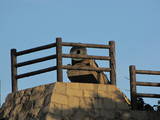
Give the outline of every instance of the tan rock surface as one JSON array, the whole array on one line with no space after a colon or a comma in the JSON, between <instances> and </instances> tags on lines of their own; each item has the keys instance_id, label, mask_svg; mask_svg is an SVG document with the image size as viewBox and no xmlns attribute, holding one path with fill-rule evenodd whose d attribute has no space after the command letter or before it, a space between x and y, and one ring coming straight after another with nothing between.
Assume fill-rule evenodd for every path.
<instances>
[{"instance_id":1,"label":"tan rock surface","mask_svg":"<svg viewBox=\"0 0 160 120\"><path fill-rule=\"evenodd\" d=\"M54 83L24 90L13 93L8 95L5 102L0 110L1 117L8 119L6 120L154 120L152 119L148 119L148 117L157 120L158 116L160 116L158 113L134 112L130 111L128 105L125 100L123 93L119 89L112 85L98 84L75 83Z\"/></svg>"}]
</instances>

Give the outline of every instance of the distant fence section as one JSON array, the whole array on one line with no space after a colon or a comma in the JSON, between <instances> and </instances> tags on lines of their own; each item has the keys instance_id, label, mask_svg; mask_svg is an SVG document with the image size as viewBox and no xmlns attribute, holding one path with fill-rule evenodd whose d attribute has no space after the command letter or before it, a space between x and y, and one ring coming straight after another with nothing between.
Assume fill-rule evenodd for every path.
<instances>
[{"instance_id":1,"label":"distant fence section","mask_svg":"<svg viewBox=\"0 0 160 120\"><path fill-rule=\"evenodd\" d=\"M149 86L156 87L160 87L160 83L146 82L137 82L136 79L136 74L141 74L156 75L160 75L160 71L156 71L144 70L136 70L136 66L132 65L129 67L130 73L130 87L131 93L130 91L132 109L136 109L137 107L137 98L140 97L156 98L160 98L160 94L156 94L142 93L137 93L136 85L137 86Z\"/></svg>"},{"instance_id":2,"label":"distant fence section","mask_svg":"<svg viewBox=\"0 0 160 120\"><path fill-rule=\"evenodd\" d=\"M35 75L39 74L56 70L57 72L57 81L59 82L63 82L63 74L62 70L64 69L75 70L82 70L93 71L110 72L110 78L111 84L116 85L116 69L115 50L115 42L110 40L108 45L94 44L88 44L76 43L62 42L62 39L60 38L56 38L56 43L54 43L26 50L17 52L17 50L15 49L11 49L11 72L12 88L12 92L16 92L18 89L18 79ZM83 68L78 67L74 67L70 65L63 65L62 60L62 58L80 58L87 59L104 60L108 60L109 62L109 68L105 67L94 68L86 67L81 67ZM76 46L90 48L109 49L109 56L97 56L83 55L79 55L63 54L62 52L62 48L63 46L67 46L71 47ZM56 59L56 66L52 66L44 69L42 69L35 71L30 72L17 75L17 68L32 64L41 62L49 60L51 60L52 59ZM56 54L40 58L27 61L23 62L17 63L17 57L20 56L31 53L47 49L49 49L50 48L56 48Z\"/></svg>"}]
</instances>

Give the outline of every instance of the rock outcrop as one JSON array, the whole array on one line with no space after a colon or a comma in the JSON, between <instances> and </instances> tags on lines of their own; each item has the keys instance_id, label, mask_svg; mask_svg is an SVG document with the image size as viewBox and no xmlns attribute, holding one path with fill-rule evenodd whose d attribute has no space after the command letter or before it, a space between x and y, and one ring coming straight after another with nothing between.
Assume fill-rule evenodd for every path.
<instances>
[{"instance_id":1,"label":"rock outcrop","mask_svg":"<svg viewBox=\"0 0 160 120\"><path fill-rule=\"evenodd\" d=\"M97 84L75 83L54 83L24 90L18 91L19 92L9 94L5 102L0 110L1 119L8 120L158 120L158 116L160 117L159 113L144 112L140 112L130 111L129 107L123 94L120 90L113 85L101 84Z\"/></svg>"}]
</instances>

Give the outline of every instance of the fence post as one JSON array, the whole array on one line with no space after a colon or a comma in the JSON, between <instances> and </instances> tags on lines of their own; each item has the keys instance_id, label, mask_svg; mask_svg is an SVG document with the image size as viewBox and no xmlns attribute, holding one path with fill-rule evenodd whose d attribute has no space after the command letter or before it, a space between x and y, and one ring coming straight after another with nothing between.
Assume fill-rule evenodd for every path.
<instances>
[{"instance_id":1,"label":"fence post","mask_svg":"<svg viewBox=\"0 0 160 120\"><path fill-rule=\"evenodd\" d=\"M130 91L131 103L132 109L136 110L135 109L137 108L136 100L137 102L136 89L136 67L133 65L132 64L129 68L130 74Z\"/></svg>"},{"instance_id":2,"label":"fence post","mask_svg":"<svg viewBox=\"0 0 160 120\"><path fill-rule=\"evenodd\" d=\"M56 38L56 48L57 62L57 81L59 82L63 82L63 78L62 65L62 39L60 38Z\"/></svg>"},{"instance_id":3,"label":"fence post","mask_svg":"<svg viewBox=\"0 0 160 120\"><path fill-rule=\"evenodd\" d=\"M16 49L11 49L11 72L12 86L12 92L16 92L18 90L17 83L17 79L16 78L17 74L17 70L16 66L17 62L16 53Z\"/></svg>"},{"instance_id":4,"label":"fence post","mask_svg":"<svg viewBox=\"0 0 160 120\"><path fill-rule=\"evenodd\" d=\"M110 62L110 69L111 67L110 78L111 84L116 85L116 66L115 53L116 55L115 50L115 41L109 41L110 49L109 50L109 54L110 58L111 58L109 62Z\"/></svg>"}]
</instances>

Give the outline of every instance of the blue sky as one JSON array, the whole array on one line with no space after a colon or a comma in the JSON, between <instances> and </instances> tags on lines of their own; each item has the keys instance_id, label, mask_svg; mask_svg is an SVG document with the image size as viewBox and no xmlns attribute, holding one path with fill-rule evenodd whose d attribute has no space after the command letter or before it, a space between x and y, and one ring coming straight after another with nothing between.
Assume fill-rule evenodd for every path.
<instances>
[{"instance_id":1,"label":"blue sky","mask_svg":"<svg viewBox=\"0 0 160 120\"><path fill-rule=\"evenodd\" d=\"M1 91L2 95L1 99L4 103L5 98L11 91L10 62L10 49L15 47L18 51L55 42L55 38L61 36L65 42L78 42L87 43L106 44L110 40L115 40L116 44L117 72L118 86L123 92L129 96L128 66L132 64L136 65L138 69L143 69L160 70L160 63L159 65L160 58L159 52L160 36L159 32L160 30L160 1L158 0L13 0L0 0L0 42L1 40L0 48L1 58L0 62L1 70L0 68ZM43 84L55 82L56 81L55 72L45 74L19 80L19 89L23 89ZM33 54L18 58L18 61L22 61L31 59L42 56L53 54L55 49ZM49 66L55 63L55 61L49 61L49 62L37 64L23 69L22 67L19 71L23 72ZM160 81L160 76L138 76L138 80L151 81ZM145 92L159 92L160 90L156 88L139 88L138 91ZM156 104L157 100L151 99L145 100L151 104ZM102 55L108 52L102 51L104 52L98 52ZM92 54L97 52L90 50ZM67 47L64 51L68 51ZM67 60L63 62L67 63Z\"/></svg>"}]
</instances>

